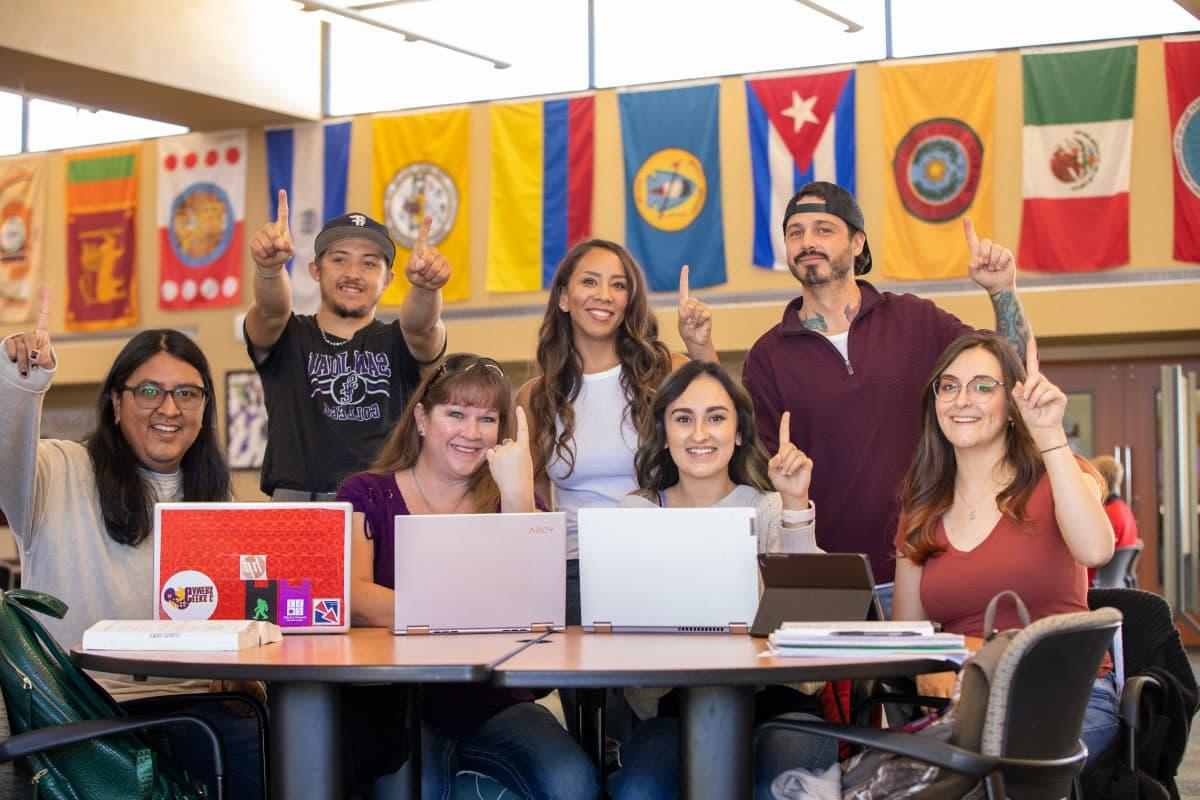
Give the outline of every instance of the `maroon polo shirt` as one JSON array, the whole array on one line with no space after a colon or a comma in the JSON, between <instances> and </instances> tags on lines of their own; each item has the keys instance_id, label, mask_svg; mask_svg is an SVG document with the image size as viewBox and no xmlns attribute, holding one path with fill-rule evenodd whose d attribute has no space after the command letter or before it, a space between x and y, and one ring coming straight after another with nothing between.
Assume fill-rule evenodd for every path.
<instances>
[{"instance_id":1,"label":"maroon polo shirt","mask_svg":"<svg viewBox=\"0 0 1200 800\"><path fill-rule=\"evenodd\" d=\"M861 552L869 555L876 582L894 580L893 542L898 520L898 487L913 457L921 427L920 403L924 386L938 357L953 340L973 329L927 300L911 295L880 292L864 280L857 281L862 293L862 305L848 332L849 364L825 335L802 326L798 313L804 303L801 296L788 304L780 323L761 336L749 351L743 370L743 382L753 398L759 430L770 454L777 452L779 420L784 410L791 411L791 441L814 460L810 496L818 511L816 535L819 545L829 552Z\"/></svg>"}]
</instances>

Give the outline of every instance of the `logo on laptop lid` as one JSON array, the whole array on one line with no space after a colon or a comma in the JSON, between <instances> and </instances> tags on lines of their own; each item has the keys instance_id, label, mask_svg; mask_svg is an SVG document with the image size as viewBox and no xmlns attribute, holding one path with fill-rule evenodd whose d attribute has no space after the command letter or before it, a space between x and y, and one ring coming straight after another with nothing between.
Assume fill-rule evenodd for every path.
<instances>
[{"instance_id":1,"label":"logo on laptop lid","mask_svg":"<svg viewBox=\"0 0 1200 800\"><path fill-rule=\"evenodd\" d=\"M337 598L314 599L312 624L315 626L324 625L336 626L342 624L342 612L341 599Z\"/></svg>"},{"instance_id":2,"label":"logo on laptop lid","mask_svg":"<svg viewBox=\"0 0 1200 800\"><path fill-rule=\"evenodd\" d=\"M174 620L200 620L209 619L216 609L218 598L217 589L213 581L204 573L193 570L184 570L174 574L165 582L160 594L160 607L167 617Z\"/></svg>"}]
</instances>

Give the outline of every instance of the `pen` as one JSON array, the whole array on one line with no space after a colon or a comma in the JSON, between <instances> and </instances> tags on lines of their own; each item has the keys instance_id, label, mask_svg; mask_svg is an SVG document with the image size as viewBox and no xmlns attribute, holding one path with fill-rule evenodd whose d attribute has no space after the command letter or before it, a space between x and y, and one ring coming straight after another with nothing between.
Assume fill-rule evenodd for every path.
<instances>
[{"instance_id":1,"label":"pen","mask_svg":"<svg viewBox=\"0 0 1200 800\"><path fill-rule=\"evenodd\" d=\"M908 636L920 636L920 632L907 630L903 631L875 631L853 630L845 630L843 631L833 631L828 635L837 636L883 636L887 637Z\"/></svg>"}]
</instances>

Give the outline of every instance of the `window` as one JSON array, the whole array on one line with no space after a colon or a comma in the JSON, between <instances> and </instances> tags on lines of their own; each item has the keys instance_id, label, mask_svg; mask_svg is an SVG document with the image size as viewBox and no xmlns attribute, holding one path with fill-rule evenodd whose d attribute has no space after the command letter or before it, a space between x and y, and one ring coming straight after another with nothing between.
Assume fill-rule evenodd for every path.
<instances>
[{"instance_id":1,"label":"window","mask_svg":"<svg viewBox=\"0 0 1200 800\"><path fill-rule=\"evenodd\" d=\"M21 152L22 109L22 99L20 95L6 92L0 92L0 155L14 154Z\"/></svg>"},{"instance_id":2,"label":"window","mask_svg":"<svg viewBox=\"0 0 1200 800\"><path fill-rule=\"evenodd\" d=\"M185 127L103 110L93 111L61 103L40 99L32 99L29 104L29 151L40 151L83 146L95 144L173 135L188 132Z\"/></svg>"}]
</instances>

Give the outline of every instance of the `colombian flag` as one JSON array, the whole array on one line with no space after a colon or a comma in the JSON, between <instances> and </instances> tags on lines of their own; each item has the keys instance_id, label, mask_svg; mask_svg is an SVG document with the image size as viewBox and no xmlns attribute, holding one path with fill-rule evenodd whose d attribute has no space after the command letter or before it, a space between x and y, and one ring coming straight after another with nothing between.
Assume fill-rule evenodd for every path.
<instances>
[{"instance_id":1,"label":"colombian flag","mask_svg":"<svg viewBox=\"0 0 1200 800\"><path fill-rule=\"evenodd\" d=\"M492 106L491 113L492 158L490 219L486 289L493 292L531 292L548 288L554 271L569 247L591 235L594 146L594 97L588 97Z\"/></svg>"}]
</instances>

